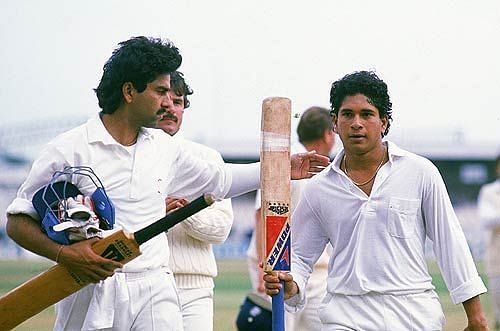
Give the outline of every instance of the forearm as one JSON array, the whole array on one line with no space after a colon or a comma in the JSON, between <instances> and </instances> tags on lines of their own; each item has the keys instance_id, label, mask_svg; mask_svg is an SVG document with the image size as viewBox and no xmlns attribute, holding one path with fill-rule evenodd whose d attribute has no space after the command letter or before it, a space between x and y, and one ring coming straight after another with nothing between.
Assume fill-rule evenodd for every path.
<instances>
[{"instance_id":1,"label":"forearm","mask_svg":"<svg viewBox=\"0 0 500 331\"><path fill-rule=\"evenodd\" d=\"M487 324L487 320L485 316L484 312L482 308L479 296L476 296L467 300L462 303L468 320L468 330L486 330Z\"/></svg>"},{"instance_id":2,"label":"forearm","mask_svg":"<svg viewBox=\"0 0 500 331\"><path fill-rule=\"evenodd\" d=\"M6 227L7 233L11 239L24 248L39 255L55 261L57 256L58 251L61 245L58 244L50 239L41 229L37 222L29 216L24 214L7 214L7 223Z\"/></svg>"},{"instance_id":3,"label":"forearm","mask_svg":"<svg viewBox=\"0 0 500 331\"><path fill-rule=\"evenodd\" d=\"M180 224L182 227L190 237L208 244L220 244L226 240L230 232L233 221L233 214L230 200L224 200L216 203L210 207L197 213Z\"/></svg>"},{"instance_id":4,"label":"forearm","mask_svg":"<svg viewBox=\"0 0 500 331\"><path fill-rule=\"evenodd\" d=\"M258 189L260 185L260 163L242 164L233 164L229 163L226 164L232 175L232 180L230 188L225 198L229 198L238 196L251 191Z\"/></svg>"},{"instance_id":5,"label":"forearm","mask_svg":"<svg viewBox=\"0 0 500 331\"><path fill-rule=\"evenodd\" d=\"M84 281L93 282L97 282L106 278L112 275L115 269L123 267L121 263L101 257L92 251L91 247L99 238L94 238L86 240L67 246L63 246L51 240L46 234L42 232L37 222L29 216L22 214L8 215L7 230L8 235L21 246L37 254L62 264L67 268L78 275Z\"/></svg>"}]
</instances>

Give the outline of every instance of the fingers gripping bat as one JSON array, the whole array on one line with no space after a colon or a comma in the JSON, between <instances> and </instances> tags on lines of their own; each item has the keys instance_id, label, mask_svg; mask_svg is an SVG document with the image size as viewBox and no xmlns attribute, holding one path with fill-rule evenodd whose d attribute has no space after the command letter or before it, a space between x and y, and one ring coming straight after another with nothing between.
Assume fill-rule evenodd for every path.
<instances>
[{"instance_id":1,"label":"fingers gripping bat","mask_svg":"<svg viewBox=\"0 0 500 331\"><path fill-rule=\"evenodd\" d=\"M24 321L89 284L63 266L58 264L7 293L0 298L0 330L10 330ZM128 233L122 230L116 232L96 242L92 247L95 252L103 257L126 263L132 260L140 255L139 245L161 233L166 231L178 223L210 205L215 201L211 194L206 194L146 227L133 233Z\"/></svg>"}]
</instances>

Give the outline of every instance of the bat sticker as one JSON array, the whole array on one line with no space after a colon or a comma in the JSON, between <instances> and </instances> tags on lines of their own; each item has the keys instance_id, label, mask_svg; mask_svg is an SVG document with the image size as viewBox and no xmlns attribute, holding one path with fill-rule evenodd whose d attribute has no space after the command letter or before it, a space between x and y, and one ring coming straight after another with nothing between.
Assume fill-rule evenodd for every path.
<instances>
[{"instance_id":1,"label":"bat sticker","mask_svg":"<svg viewBox=\"0 0 500 331\"><path fill-rule=\"evenodd\" d=\"M112 244L108 246L101 255L102 257L114 260L120 262L118 261L122 261L126 258L120 253L120 250L114 245Z\"/></svg>"},{"instance_id":2,"label":"bat sticker","mask_svg":"<svg viewBox=\"0 0 500 331\"><path fill-rule=\"evenodd\" d=\"M283 270L290 271L290 259L289 255L290 241L290 224L287 216L266 216L266 230L267 234L266 239L266 246L268 250L266 253L266 261L267 265L271 266L273 270Z\"/></svg>"},{"instance_id":3,"label":"bat sticker","mask_svg":"<svg viewBox=\"0 0 500 331\"><path fill-rule=\"evenodd\" d=\"M289 208L288 204L284 203L269 203L269 207L268 210L276 214L281 215L285 214L289 212Z\"/></svg>"}]
</instances>

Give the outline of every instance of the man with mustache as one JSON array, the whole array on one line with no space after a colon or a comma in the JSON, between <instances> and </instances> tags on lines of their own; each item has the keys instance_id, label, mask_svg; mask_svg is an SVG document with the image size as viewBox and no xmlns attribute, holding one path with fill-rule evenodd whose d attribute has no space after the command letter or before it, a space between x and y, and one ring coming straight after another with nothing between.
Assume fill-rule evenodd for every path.
<instances>
[{"instance_id":1,"label":"man with mustache","mask_svg":"<svg viewBox=\"0 0 500 331\"><path fill-rule=\"evenodd\" d=\"M167 235L170 247L170 258L169 265L173 272L178 290L185 331L213 330L213 294L214 282L213 278L217 276L217 267L212 245L224 242L229 234L233 220L233 213L230 199L224 199L197 213L169 231ZM190 105L188 98L193 92L190 86L186 83L182 73L177 71L171 73L170 78L171 89L169 93L172 100L172 105L156 124L158 128L179 139L185 151L192 153L207 161L223 164L223 159L219 152L209 147L181 138L179 132L183 118L184 112ZM174 178L172 182L173 191L166 201L168 212L185 205L188 201L174 191L177 186L182 187L182 178Z\"/></svg>"},{"instance_id":2,"label":"man with mustache","mask_svg":"<svg viewBox=\"0 0 500 331\"><path fill-rule=\"evenodd\" d=\"M171 179L176 178L182 179L175 191L190 200L204 193L211 193L219 200L257 189L259 185L259 164L242 165L209 163L183 151L177 140L155 128L157 121L173 106L170 94L170 74L180 66L182 58L177 48L169 41L141 36L120 43L104 66L103 74L98 86L95 90L101 111L82 125L58 136L49 143L34 163L29 175L18 191L17 196L7 209L7 231L9 236L26 249L57 262L82 279L93 283L56 304L55 330L182 330L182 318L174 278L168 266L169 252L167 235L156 236L140 246L142 255L125 265L94 253L90 247L97 239L86 240L64 246L53 241L40 229L39 218L31 202L34 193L49 183L54 173L68 166L84 166L92 168L101 181L115 207L115 225L129 232L134 232L165 216L165 199L173 190ZM309 178L329 162L313 152L291 156L292 179ZM95 186L84 176L73 183L86 196L92 194Z\"/></svg>"},{"instance_id":3,"label":"man with mustache","mask_svg":"<svg viewBox=\"0 0 500 331\"><path fill-rule=\"evenodd\" d=\"M399 148L393 143L382 139L388 133L392 116L392 107L386 85L374 72L361 71L352 73L333 83L330 92L331 112L335 129L344 146L330 166L307 183L292 219L292 272L264 276L266 290L269 295L276 295L283 279L287 309L297 312L303 308L307 295L305 289L312 267L329 242L333 248L329 266L326 295L319 313L323 330L349 330L380 331L409 330L418 331L443 330L444 315L427 268L425 257L425 241L427 236L433 243L434 252L454 304L462 303L468 319L466 330L489 330L479 297L486 289L477 271L465 237L455 214L439 171L429 160Z\"/></svg>"}]
</instances>

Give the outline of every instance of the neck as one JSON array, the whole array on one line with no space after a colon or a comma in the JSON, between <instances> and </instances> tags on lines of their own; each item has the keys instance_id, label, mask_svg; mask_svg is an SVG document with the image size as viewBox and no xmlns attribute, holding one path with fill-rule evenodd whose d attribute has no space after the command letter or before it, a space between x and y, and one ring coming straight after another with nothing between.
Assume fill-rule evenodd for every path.
<instances>
[{"instance_id":1,"label":"neck","mask_svg":"<svg viewBox=\"0 0 500 331\"><path fill-rule=\"evenodd\" d=\"M381 143L380 145L373 149L367 152L359 153L352 152L345 149L345 157L348 161L349 165L349 169L356 170L368 169L377 167L379 164L381 159L385 158L386 152L387 154L387 149L384 143Z\"/></svg>"},{"instance_id":2,"label":"neck","mask_svg":"<svg viewBox=\"0 0 500 331\"><path fill-rule=\"evenodd\" d=\"M140 128L136 126L131 123L126 116L121 116L122 114L118 110L111 114L102 114L101 117L104 126L109 133L115 140L115 141L124 146L130 146L134 144L137 140L138 135Z\"/></svg>"},{"instance_id":3,"label":"neck","mask_svg":"<svg viewBox=\"0 0 500 331\"><path fill-rule=\"evenodd\" d=\"M378 172L383 165L386 161L387 154L386 149L384 145L382 145L382 153L376 153L380 155L379 160L374 163L372 157L363 159L362 161L359 157L357 162L366 162L363 164L354 164L357 166L352 166L351 161L348 156L349 155L345 153L341 161L341 168L354 184L362 189L366 194L370 194L372 185L375 178ZM365 175L369 174L369 176Z\"/></svg>"}]
</instances>

